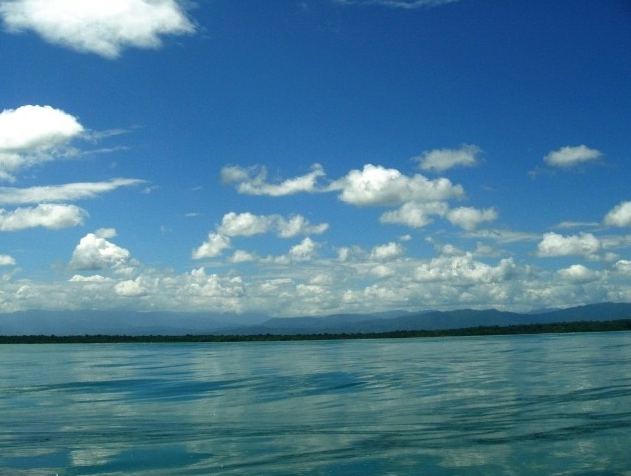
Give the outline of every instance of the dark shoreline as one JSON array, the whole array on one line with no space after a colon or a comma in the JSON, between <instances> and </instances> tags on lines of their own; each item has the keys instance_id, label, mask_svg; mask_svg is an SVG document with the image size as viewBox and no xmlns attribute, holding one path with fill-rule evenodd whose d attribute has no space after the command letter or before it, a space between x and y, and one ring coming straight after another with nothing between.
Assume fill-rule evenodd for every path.
<instances>
[{"instance_id":1,"label":"dark shoreline","mask_svg":"<svg viewBox=\"0 0 631 476\"><path fill-rule=\"evenodd\" d=\"M76 343L80 344L95 343L181 343L246 342L324 340L380 339L389 338L417 338L463 336L482 336L532 334L565 333L631 331L631 319L604 321L584 321L564 322L549 324L535 324L500 326L485 326L443 330L400 331L360 333L334 333L285 335L271 334L247 335L216 335L210 334L196 335L192 334L184 335L66 335L62 336L50 335L30 335L0 336L0 344L65 344Z\"/></svg>"}]
</instances>

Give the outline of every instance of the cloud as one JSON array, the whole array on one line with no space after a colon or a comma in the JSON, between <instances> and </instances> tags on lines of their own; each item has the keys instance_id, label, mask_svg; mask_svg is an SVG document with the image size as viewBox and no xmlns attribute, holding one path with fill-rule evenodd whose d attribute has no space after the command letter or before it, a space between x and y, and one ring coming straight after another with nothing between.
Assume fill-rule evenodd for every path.
<instances>
[{"instance_id":1,"label":"cloud","mask_svg":"<svg viewBox=\"0 0 631 476\"><path fill-rule=\"evenodd\" d=\"M382 6L390 8L405 9L411 10L421 8L428 8L440 6L459 1L460 0L407 0L409 1L401 0L335 0L336 3L343 5L348 5L371 6L371 5Z\"/></svg>"},{"instance_id":2,"label":"cloud","mask_svg":"<svg viewBox=\"0 0 631 476\"><path fill-rule=\"evenodd\" d=\"M131 255L129 251L114 244L106 240L105 238L94 233L89 233L80 240L73 253L70 263L71 268L78 270L84 270L121 269L128 265L131 259ZM104 235L111 236L111 232Z\"/></svg>"},{"instance_id":3,"label":"cloud","mask_svg":"<svg viewBox=\"0 0 631 476\"><path fill-rule=\"evenodd\" d=\"M601 243L592 233L582 233L578 235L565 236L552 232L543 235L541 242L538 245L537 255L541 257L551 257L574 256L594 257L601 249Z\"/></svg>"},{"instance_id":4,"label":"cloud","mask_svg":"<svg viewBox=\"0 0 631 476\"><path fill-rule=\"evenodd\" d=\"M557 271L557 273L561 279L562 279L573 284L582 284L594 281L600 279L600 273L590 269L580 264L576 264L567 268Z\"/></svg>"},{"instance_id":5,"label":"cloud","mask_svg":"<svg viewBox=\"0 0 631 476\"><path fill-rule=\"evenodd\" d=\"M209 239L192 252L192 258L194 259L213 258L219 256L226 249L231 248L231 242L229 237L218 233L214 233L210 232L208 238Z\"/></svg>"},{"instance_id":6,"label":"cloud","mask_svg":"<svg viewBox=\"0 0 631 476\"><path fill-rule=\"evenodd\" d=\"M622 227L631 227L631 201L622 202L610 211L607 214L604 219L604 224L611 226Z\"/></svg>"},{"instance_id":7,"label":"cloud","mask_svg":"<svg viewBox=\"0 0 631 476\"><path fill-rule=\"evenodd\" d=\"M381 261L390 260L398 258L403 255L404 251L403 246L399 243L394 242L390 242L383 245L375 246L372 250L369 257L372 259Z\"/></svg>"},{"instance_id":8,"label":"cloud","mask_svg":"<svg viewBox=\"0 0 631 476\"><path fill-rule=\"evenodd\" d=\"M431 202L427 203L411 202L407 202L398 209L382 214L380 218L380 222L385 223L400 224L416 228L420 228L432 223L432 216L437 216L444 217L454 225L458 226L468 231L473 231L481 223L487 221L494 221L497 217L497 212L493 209L480 210L472 207L460 207L450 210L448 204L444 202Z\"/></svg>"},{"instance_id":9,"label":"cloud","mask_svg":"<svg viewBox=\"0 0 631 476\"><path fill-rule=\"evenodd\" d=\"M4 254L0 255L0 266L14 266L16 263L15 259L11 256L9 255Z\"/></svg>"},{"instance_id":10,"label":"cloud","mask_svg":"<svg viewBox=\"0 0 631 476\"><path fill-rule=\"evenodd\" d=\"M11 211L0 209L0 231L15 231L29 228L40 227L55 229L78 226L82 224L88 215L86 211L74 205L52 204L41 204L36 207L18 208Z\"/></svg>"},{"instance_id":11,"label":"cloud","mask_svg":"<svg viewBox=\"0 0 631 476\"><path fill-rule=\"evenodd\" d=\"M75 117L62 111L48 106L27 105L14 109L5 109L0 114L0 180L14 181L16 173L23 169L68 153L68 143L82 133L84 129Z\"/></svg>"},{"instance_id":12,"label":"cloud","mask_svg":"<svg viewBox=\"0 0 631 476\"><path fill-rule=\"evenodd\" d=\"M464 230L471 231L475 229L480 223L495 220L497 217L497 212L493 209L480 210L470 207L459 207L449 211L446 216L451 223L464 229Z\"/></svg>"},{"instance_id":13,"label":"cloud","mask_svg":"<svg viewBox=\"0 0 631 476\"><path fill-rule=\"evenodd\" d=\"M238 214L234 212L230 212L223 217L221 225L217 228L217 232L226 236L252 236L258 234L266 233L273 223L274 219L267 216L258 216L248 212Z\"/></svg>"},{"instance_id":14,"label":"cloud","mask_svg":"<svg viewBox=\"0 0 631 476\"><path fill-rule=\"evenodd\" d=\"M352 170L344 177L331 184L330 190L341 190L339 197L344 202L359 206L383 206L396 205L411 201L428 202L462 197L464 192L461 186L452 184L447 178L441 178L430 180L419 174L409 177L396 170L368 164L361 170Z\"/></svg>"},{"instance_id":15,"label":"cloud","mask_svg":"<svg viewBox=\"0 0 631 476\"><path fill-rule=\"evenodd\" d=\"M122 297L130 298L139 297L147 295L147 292L142 285L138 278L134 280L128 280L122 281L116 284L114 288L116 294Z\"/></svg>"},{"instance_id":16,"label":"cloud","mask_svg":"<svg viewBox=\"0 0 631 476\"><path fill-rule=\"evenodd\" d=\"M590 161L596 160L602 156L602 152L589 148L584 145L581 145L572 147L570 146L563 147L558 150L548 153L544 158L544 162L551 166L564 168L568 168Z\"/></svg>"},{"instance_id":17,"label":"cloud","mask_svg":"<svg viewBox=\"0 0 631 476\"><path fill-rule=\"evenodd\" d=\"M285 218L279 215L255 215L249 212L241 213L230 212L223 217L221 225L217 227L217 232L226 236L232 237L241 236L251 236L270 232L274 232L278 236L284 238L291 238L299 235L318 234L324 233L328 228L328 224L324 223L316 225L312 225L301 215L295 215Z\"/></svg>"},{"instance_id":18,"label":"cloud","mask_svg":"<svg viewBox=\"0 0 631 476\"><path fill-rule=\"evenodd\" d=\"M399 208L395 210L383 213L380 218L381 223L401 224L415 228L421 228L433 222L431 215L444 216L449 208L447 203L443 202L406 202Z\"/></svg>"},{"instance_id":19,"label":"cloud","mask_svg":"<svg viewBox=\"0 0 631 476\"><path fill-rule=\"evenodd\" d=\"M631 277L631 260L620 260L615 263L614 267L615 271L616 271L622 275L625 276Z\"/></svg>"},{"instance_id":20,"label":"cloud","mask_svg":"<svg viewBox=\"0 0 631 476\"><path fill-rule=\"evenodd\" d=\"M415 280L418 282L448 282L452 286L457 288L468 282L471 283L500 283L512 279L516 271L516 266L511 258L502 259L497 266L492 266L474 259L472 253L466 253L459 255L440 256L429 261L429 262L418 265L415 271Z\"/></svg>"},{"instance_id":21,"label":"cloud","mask_svg":"<svg viewBox=\"0 0 631 476\"><path fill-rule=\"evenodd\" d=\"M292 261L308 261L312 259L320 245L312 240L310 237L306 237L299 244L292 247L289 252L289 256Z\"/></svg>"},{"instance_id":22,"label":"cloud","mask_svg":"<svg viewBox=\"0 0 631 476\"><path fill-rule=\"evenodd\" d=\"M71 201L89 198L93 198L103 193L109 192L121 187L128 187L144 183L144 180L134 179L116 178L108 181L100 182L96 182L74 183L50 186L40 186L24 188L6 187L0 187L0 205L17 205L48 202Z\"/></svg>"},{"instance_id":23,"label":"cloud","mask_svg":"<svg viewBox=\"0 0 631 476\"><path fill-rule=\"evenodd\" d=\"M291 238L299 235L318 234L324 233L328 228L328 224L311 225L302 215L294 215L287 219L279 215L255 215L249 212L239 213L231 212L224 215L221 225L217 226L216 231L209 234L209 239L193 252L193 259L208 258L219 256L226 249L231 247L230 238L242 236L249 237L259 234L271 232L282 238ZM253 255L248 255L244 252L234 252L233 262L253 261Z\"/></svg>"},{"instance_id":24,"label":"cloud","mask_svg":"<svg viewBox=\"0 0 631 476\"><path fill-rule=\"evenodd\" d=\"M6 0L0 3L0 14L8 31L16 33L31 30L41 36L45 41L85 53L93 53L111 59L117 58L125 47L142 48L157 48L161 46L161 36L191 34L195 32L195 26L187 17L181 2L173 0Z\"/></svg>"},{"instance_id":25,"label":"cloud","mask_svg":"<svg viewBox=\"0 0 631 476\"><path fill-rule=\"evenodd\" d=\"M477 156L482 151L476 145L465 145L458 149L441 149L423 152L422 155L416 158L419 162L420 169L438 172L442 172L451 168L460 166L463 167L470 167L477 164Z\"/></svg>"},{"instance_id":26,"label":"cloud","mask_svg":"<svg viewBox=\"0 0 631 476\"><path fill-rule=\"evenodd\" d=\"M290 195L303 192L312 193L319 191L317 180L325 175L323 168L318 164L314 164L310 173L290 179L284 181L276 184L266 182L267 176L267 171L265 167L259 166L244 168L237 166L224 166L221 171L222 182L226 184L235 184L239 193L251 195L263 195L276 197Z\"/></svg>"}]
</instances>

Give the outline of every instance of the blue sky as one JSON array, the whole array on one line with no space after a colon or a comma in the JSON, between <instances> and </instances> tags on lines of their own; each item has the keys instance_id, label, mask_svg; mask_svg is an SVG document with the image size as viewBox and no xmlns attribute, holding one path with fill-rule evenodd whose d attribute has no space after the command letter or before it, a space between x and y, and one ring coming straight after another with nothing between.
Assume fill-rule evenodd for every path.
<instances>
[{"instance_id":1,"label":"blue sky","mask_svg":"<svg viewBox=\"0 0 631 476\"><path fill-rule=\"evenodd\" d=\"M142 0L0 0L0 296L0 313L26 309L111 309L238 312L261 311L277 316L407 309L495 308L520 311L604 301L631 301L631 5L626 1L485 1L325 0L277 2Z\"/></svg>"}]
</instances>

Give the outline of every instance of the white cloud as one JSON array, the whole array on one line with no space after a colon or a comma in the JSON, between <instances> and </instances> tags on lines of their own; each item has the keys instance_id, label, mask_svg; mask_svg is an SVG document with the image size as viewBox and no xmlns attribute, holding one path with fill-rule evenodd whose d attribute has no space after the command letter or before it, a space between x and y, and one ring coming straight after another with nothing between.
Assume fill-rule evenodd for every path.
<instances>
[{"instance_id":1,"label":"white cloud","mask_svg":"<svg viewBox=\"0 0 631 476\"><path fill-rule=\"evenodd\" d=\"M74 183L51 186L38 186L25 188L5 187L0 187L0 204L7 204L16 205L47 202L72 201L82 199L93 198L103 193L109 192L121 187L125 187L137 185L145 181L137 179L116 178L111 180L102 182L96 182Z\"/></svg>"},{"instance_id":2,"label":"white cloud","mask_svg":"<svg viewBox=\"0 0 631 476\"><path fill-rule=\"evenodd\" d=\"M192 257L194 259L213 258L219 256L226 249L230 248L231 246L230 238L224 235L216 233L209 233L208 240L195 250L193 250Z\"/></svg>"},{"instance_id":3,"label":"white cloud","mask_svg":"<svg viewBox=\"0 0 631 476\"><path fill-rule=\"evenodd\" d=\"M401 224L415 228L420 228L432 223L432 215L444 216L447 212L449 208L447 203L443 202L407 202L395 210L383 213L380 218L381 223Z\"/></svg>"},{"instance_id":4,"label":"white cloud","mask_svg":"<svg viewBox=\"0 0 631 476\"><path fill-rule=\"evenodd\" d=\"M161 36L191 34L196 30L193 23L188 19L181 2L174 0L15 0L0 2L0 13L9 32L33 31L40 35L45 41L64 46L79 52L94 53L110 59L118 57L124 48L130 47L143 48L157 48L161 46Z\"/></svg>"},{"instance_id":5,"label":"white cloud","mask_svg":"<svg viewBox=\"0 0 631 476\"><path fill-rule=\"evenodd\" d=\"M428 170L438 172L442 172L454 167L469 167L477 164L477 156L482 151L476 145L465 145L458 149L440 149L422 152L421 156L415 158L419 161L421 170Z\"/></svg>"},{"instance_id":6,"label":"white cloud","mask_svg":"<svg viewBox=\"0 0 631 476\"><path fill-rule=\"evenodd\" d=\"M617 272L625 276L631 277L631 260L620 260L615 263L614 268Z\"/></svg>"},{"instance_id":7,"label":"white cloud","mask_svg":"<svg viewBox=\"0 0 631 476\"><path fill-rule=\"evenodd\" d=\"M223 216L221 225L217 227L217 232L223 235L231 237L242 236L251 236L270 232L274 232L280 237L285 238L289 238L300 235L317 234L323 233L329 228L327 223L312 225L302 215L294 215L288 218L285 218L279 215L255 215L248 212L240 213L231 212Z\"/></svg>"},{"instance_id":8,"label":"white cloud","mask_svg":"<svg viewBox=\"0 0 631 476\"><path fill-rule=\"evenodd\" d=\"M404 254L404 250L403 246L399 243L394 242L390 242L383 245L375 246L372 250L370 254L370 258L376 260L383 261L395 259L400 257Z\"/></svg>"},{"instance_id":9,"label":"white cloud","mask_svg":"<svg viewBox=\"0 0 631 476\"><path fill-rule=\"evenodd\" d=\"M600 279L600 273L590 269L580 264L576 264L567 268L557 271L557 273L561 279L562 279L573 284L582 284L594 281Z\"/></svg>"},{"instance_id":10,"label":"white cloud","mask_svg":"<svg viewBox=\"0 0 631 476\"><path fill-rule=\"evenodd\" d=\"M601 249L601 243L592 233L582 233L578 235L565 236L552 232L543 235L542 239L538 246L537 254L541 257L581 256L588 257L594 257Z\"/></svg>"},{"instance_id":11,"label":"white cloud","mask_svg":"<svg viewBox=\"0 0 631 476\"><path fill-rule=\"evenodd\" d=\"M273 222L272 218L265 216L258 216L248 212L238 214L234 212L231 212L223 216L221 225L217 228L217 232L223 235L232 237L237 236L251 236L258 234L266 233Z\"/></svg>"},{"instance_id":12,"label":"white cloud","mask_svg":"<svg viewBox=\"0 0 631 476\"><path fill-rule=\"evenodd\" d=\"M257 256L251 253L247 252L243 250L236 250L233 255L231 259L231 262L236 263L240 263L253 262L257 260Z\"/></svg>"},{"instance_id":13,"label":"white cloud","mask_svg":"<svg viewBox=\"0 0 631 476\"><path fill-rule=\"evenodd\" d=\"M0 255L0 266L14 266L16 263L15 259L11 256L9 255L4 254Z\"/></svg>"},{"instance_id":14,"label":"white cloud","mask_svg":"<svg viewBox=\"0 0 631 476\"><path fill-rule=\"evenodd\" d=\"M239 193L251 195L280 196L290 195L303 192L311 193L319 191L317 180L325 175L323 168L318 164L314 164L310 173L277 183L270 183L266 182L267 176L267 171L265 167L257 166L248 168L244 168L237 166L227 166L222 168L221 173L223 183L230 184L235 184Z\"/></svg>"},{"instance_id":15,"label":"white cloud","mask_svg":"<svg viewBox=\"0 0 631 476\"><path fill-rule=\"evenodd\" d=\"M631 201L622 202L606 214L604 221L605 225L620 227L631 227Z\"/></svg>"},{"instance_id":16,"label":"white cloud","mask_svg":"<svg viewBox=\"0 0 631 476\"><path fill-rule=\"evenodd\" d=\"M80 240L73 253L70 263L71 268L81 270L121 269L128 265L132 256L129 251L116 245L93 233L89 233Z\"/></svg>"},{"instance_id":17,"label":"white cloud","mask_svg":"<svg viewBox=\"0 0 631 476\"><path fill-rule=\"evenodd\" d=\"M435 258L426 263L418 265L415 272L415 280L422 282L449 282L453 286L457 288L466 282L483 283L502 282L512 279L516 270L516 266L511 258L501 260L497 266L492 266L474 259L472 253L466 253L461 255L448 255Z\"/></svg>"},{"instance_id":18,"label":"white cloud","mask_svg":"<svg viewBox=\"0 0 631 476\"><path fill-rule=\"evenodd\" d=\"M327 230L329 226L327 223L323 223L316 225L312 225L301 215L295 215L287 219L280 217L276 217L276 224L278 235L283 238L291 238L299 235L318 234L322 234Z\"/></svg>"},{"instance_id":19,"label":"white cloud","mask_svg":"<svg viewBox=\"0 0 631 476\"><path fill-rule=\"evenodd\" d=\"M117 232L116 229L112 228L100 228L94 232L95 236L105 239L109 239L113 238L117 236Z\"/></svg>"},{"instance_id":20,"label":"white cloud","mask_svg":"<svg viewBox=\"0 0 631 476\"><path fill-rule=\"evenodd\" d=\"M451 223L464 229L464 230L471 231L475 229L480 223L495 220L497 217L497 212L493 209L480 210L470 207L459 207L449 211L446 216Z\"/></svg>"},{"instance_id":21,"label":"white cloud","mask_svg":"<svg viewBox=\"0 0 631 476\"><path fill-rule=\"evenodd\" d=\"M142 285L138 278L134 280L128 280L122 281L116 284L114 288L116 293L120 296L130 298L139 297L147 295L147 291Z\"/></svg>"},{"instance_id":22,"label":"white cloud","mask_svg":"<svg viewBox=\"0 0 631 476\"><path fill-rule=\"evenodd\" d=\"M308 261L312 259L316 252L319 246L319 244L315 242L308 237L307 237L300 243L292 247L289 252L289 256L292 261Z\"/></svg>"},{"instance_id":23,"label":"white cloud","mask_svg":"<svg viewBox=\"0 0 631 476\"><path fill-rule=\"evenodd\" d=\"M66 147L71 140L77 137L85 130L76 118L60 110L47 106L28 105L13 109L3 110L0 114L0 180L14 181L16 173L22 169L54 158L67 152Z\"/></svg>"},{"instance_id":24,"label":"white cloud","mask_svg":"<svg viewBox=\"0 0 631 476\"><path fill-rule=\"evenodd\" d=\"M88 283L98 283L96 284L105 283L110 283L115 281L111 278L105 277L101 275L81 276L83 275L74 275L70 278L69 282Z\"/></svg>"},{"instance_id":25,"label":"white cloud","mask_svg":"<svg viewBox=\"0 0 631 476\"><path fill-rule=\"evenodd\" d=\"M460 0L380 0L334 0L341 5L353 5L368 6L372 5L388 7L388 8L407 9L411 10L421 8L428 8L440 6L459 1Z\"/></svg>"},{"instance_id":26,"label":"white cloud","mask_svg":"<svg viewBox=\"0 0 631 476\"><path fill-rule=\"evenodd\" d=\"M339 197L344 202L359 206L381 206L396 205L411 201L424 202L440 201L450 198L459 198L463 196L464 192L461 186L452 184L447 178L441 178L430 180L419 174L409 177L402 174L397 170L366 164L362 170L352 170L344 177L332 183L329 190L341 190Z\"/></svg>"},{"instance_id":27,"label":"white cloud","mask_svg":"<svg viewBox=\"0 0 631 476\"><path fill-rule=\"evenodd\" d=\"M81 225L84 221L88 214L85 210L73 205L53 204L42 204L35 207L18 208L11 211L0 209L0 231L15 231L29 228L42 227L52 229L56 229Z\"/></svg>"},{"instance_id":28,"label":"white cloud","mask_svg":"<svg viewBox=\"0 0 631 476\"><path fill-rule=\"evenodd\" d=\"M579 164L598 159L602 156L602 152L595 149L591 149L582 144L578 146L569 146L563 147L558 150L550 152L544 157L544 161L551 166L566 168L572 167Z\"/></svg>"}]
</instances>

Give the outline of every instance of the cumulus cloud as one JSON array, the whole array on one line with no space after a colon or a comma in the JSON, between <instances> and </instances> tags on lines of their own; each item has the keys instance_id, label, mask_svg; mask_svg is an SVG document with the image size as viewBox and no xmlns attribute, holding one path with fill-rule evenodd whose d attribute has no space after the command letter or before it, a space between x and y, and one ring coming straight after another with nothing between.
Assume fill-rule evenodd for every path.
<instances>
[{"instance_id":1,"label":"cumulus cloud","mask_svg":"<svg viewBox=\"0 0 631 476\"><path fill-rule=\"evenodd\" d=\"M80 135L85 130L77 119L63 111L47 106L27 105L14 109L5 109L0 114L0 180L14 181L16 173L22 169L49 160L66 153L69 142Z\"/></svg>"},{"instance_id":2,"label":"cumulus cloud","mask_svg":"<svg viewBox=\"0 0 631 476\"><path fill-rule=\"evenodd\" d=\"M227 166L222 168L221 172L222 182L226 184L236 184L237 191L243 194L272 196L276 197L290 195L303 192L311 193L319 191L318 184L318 179L326 174L320 164L314 164L310 173L277 183L271 183L267 182L267 169L262 166L257 166L246 168L235 166Z\"/></svg>"},{"instance_id":3,"label":"cumulus cloud","mask_svg":"<svg viewBox=\"0 0 631 476\"><path fill-rule=\"evenodd\" d=\"M443 202L407 202L395 210L383 213L380 218L380 222L384 223L399 224L415 228L420 228L432 223L432 215L443 216L447 213L449 208L447 203Z\"/></svg>"},{"instance_id":4,"label":"cumulus cloud","mask_svg":"<svg viewBox=\"0 0 631 476\"><path fill-rule=\"evenodd\" d=\"M15 259L11 256L9 255L4 254L0 255L0 266L14 266L16 263Z\"/></svg>"},{"instance_id":5,"label":"cumulus cloud","mask_svg":"<svg viewBox=\"0 0 631 476\"><path fill-rule=\"evenodd\" d=\"M295 215L285 218L280 215L255 215L249 212L241 213L231 212L223 216L221 225L217 227L217 232L230 237L243 236L251 236L271 232L276 233L278 237L289 238L300 235L315 234L320 234L325 232L329 228L327 223L312 225L301 215Z\"/></svg>"},{"instance_id":6,"label":"cumulus cloud","mask_svg":"<svg viewBox=\"0 0 631 476\"><path fill-rule=\"evenodd\" d=\"M631 201L622 202L606 214L604 221L605 225L620 227L631 227Z\"/></svg>"},{"instance_id":7,"label":"cumulus cloud","mask_svg":"<svg viewBox=\"0 0 631 476\"><path fill-rule=\"evenodd\" d=\"M614 268L617 272L625 276L631 277L631 260L620 260L615 263Z\"/></svg>"},{"instance_id":8,"label":"cumulus cloud","mask_svg":"<svg viewBox=\"0 0 631 476\"><path fill-rule=\"evenodd\" d=\"M25 188L5 187L0 187L0 204L5 205L17 205L49 202L72 201L76 200L96 197L100 194L109 192L122 187L127 187L142 184L144 180L134 179L116 178L111 180L102 182L96 182L74 183L50 186L38 186Z\"/></svg>"},{"instance_id":9,"label":"cumulus cloud","mask_svg":"<svg viewBox=\"0 0 631 476\"><path fill-rule=\"evenodd\" d=\"M497 212L493 209L480 210L472 207L459 207L449 211L446 216L451 223L468 231L474 230L480 223L485 222L492 221L497 218Z\"/></svg>"},{"instance_id":10,"label":"cumulus cloud","mask_svg":"<svg viewBox=\"0 0 631 476\"><path fill-rule=\"evenodd\" d=\"M120 296L130 298L139 297L147 295L147 291L142 285L138 278L134 280L128 280L122 281L116 284L114 288L116 293Z\"/></svg>"},{"instance_id":11,"label":"cumulus cloud","mask_svg":"<svg viewBox=\"0 0 631 476\"><path fill-rule=\"evenodd\" d=\"M441 178L430 180L422 175L416 174L411 177L404 175L399 170L366 164L362 170L352 170L344 177L331 184L330 189L341 191L339 199L347 203L359 206L381 206L398 205L409 201L426 202L445 200L451 198L461 198L464 194L462 187L454 184L446 178Z\"/></svg>"},{"instance_id":12,"label":"cumulus cloud","mask_svg":"<svg viewBox=\"0 0 631 476\"><path fill-rule=\"evenodd\" d=\"M213 258L221 255L224 250L231 247L231 242L229 237L218 233L214 233L210 232L208 238L209 239L193 251L192 256L193 259Z\"/></svg>"},{"instance_id":13,"label":"cumulus cloud","mask_svg":"<svg viewBox=\"0 0 631 476\"><path fill-rule=\"evenodd\" d=\"M416 267L415 279L420 282L448 282L457 287L464 282L483 283L502 282L513 278L516 271L516 266L511 258L502 259L496 267L479 261L476 261L471 253L465 253L461 255L455 255L441 256L433 259L426 263L422 263Z\"/></svg>"},{"instance_id":14,"label":"cumulus cloud","mask_svg":"<svg viewBox=\"0 0 631 476\"><path fill-rule=\"evenodd\" d=\"M141 48L157 48L161 46L161 36L191 34L195 31L195 27L186 14L181 2L173 0L6 0L0 3L0 14L8 31L16 33L31 30L38 34L47 42L60 45L84 53L93 53L112 59L119 57L124 48L130 47Z\"/></svg>"},{"instance_id":15,"label":"cumulus cloud","mask_svg":"<svg viewBox=\"0 0 631 476\"><path fill-rule=\"evenodd\" d=\"M70 263L71 268L78 270L86 270L121 269L128 265L131 259L131 255L129 251L110 242L105 238L94 233L89 233L80 240L73 253ZM104 235L111 236L111 232Z\"/></svg>"},{"instance_id":16,"label":"cumulus cloud","mask_svg":"<svg viewBox=\"0 0 631 476\"><path fill-rule=\"evenodd\" d=\"M42 204L35 207L18 208L14 210L8 211L4 209L0 209L0 231L14 231L38 227L42 227L52 229L57 229L77 226L82 224L88 215L86 211L74 205L54 204Z\"/></svg>"},{"instance_id":17,"label":"cumulus cloud","mask_svg":"<svg viewBox=\"0 0 631 476\"><path fill-rule=\"evenodd\" d=\"M564 236L553 232L550 232L543 235L542 239L538 245L537 254L541 257L581 256L588 257L594 257L601 249L601 243L592 233L582 233L579 235Z\"/></svg>"},{"instance_id":18,"label":"cumulus cloud","mask_svg":"<svg viewBox=\"0 0 631 476\"><path fill-rule=\"evenodd\" d=\"M292 247L289 252L289 256L292 261L308 261L312 259L320 245L312 240L311 238L307 237L300 243Z\"/></svg>"},{"instance_id":19,"label":"cumulus cloud","mask_svg":"<svg viewBox=\"0 0 631 476\"><path fill-rule=\"evenodd\" d=\"M419 161L419 165L422 170L438 172L442 172L454 167L470 167L477 164L477 157L481 151L476 145L465 145L458 149L440 149L423 152L420 156L415 159Z\"/></svg>"},{"instance_id":20,"label":"cumulus cloud","mask_svg":"<svg viewBox=\"0 0 631 476\"><path fill-rule=\"evenodd\" d=\"M400 257L404 254L404 250L403 246L399 243L394 242L390 242L383 245L375 246L372 250L370 254L370 258L376 260L382 261L395 259Z\"/></svg>"},{"instance_id":21,"label":"cumulus cloud","mask_svg":"<svg viewBox=\"0 0 631 476\"><path fill-rule=\"evenodd\" d=\"M591 149L582 144L578 146L567 146L551 152L544 157L544 162L551 166L565 168L569 168L580 164L598 159L602 156L602 152L595 149Z\"/></svg>"},{"instance_id":22,"label":"cumulus cloud","mask_svg":"<svg viewBox=\"0 0 631 476\"><path fill-rule=\"evenodd\" d=\"M594 281L600 279L600 273L590 269L580 264L576 264L567 268L557 271L557 273L561 279L570 283L575 284L582 284Z\"/></svg>"}]
</instances>

